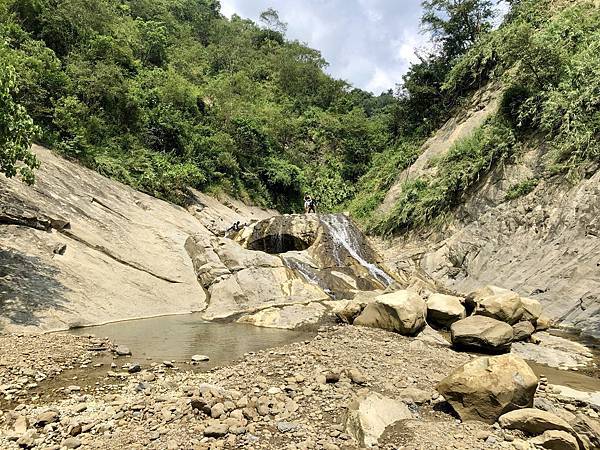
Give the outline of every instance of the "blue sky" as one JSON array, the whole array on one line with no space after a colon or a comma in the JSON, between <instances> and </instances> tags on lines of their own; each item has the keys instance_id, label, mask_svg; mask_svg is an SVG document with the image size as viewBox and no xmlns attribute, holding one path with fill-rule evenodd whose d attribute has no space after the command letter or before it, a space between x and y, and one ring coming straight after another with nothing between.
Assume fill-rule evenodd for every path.
<instances>
[{"instance_id":1,"label":"blue sky","mask_svg":"<svg viewBox=\"0 0 600 450\"><path fill-rule=\"evenodd\" d=\"M421 15L420 0L221 0L222 13L229 17L235 13L242 17L257 20L261 12L272 6L278 11L281 20L288 23L287 38L297 39L320 51L331 66L326 70L335 77L343 79L356 86L376 94L394 87L400 82L410 63L415 60L415 48L422 48L427 44L427 37L419 31L419 19Z\"/></svg>"}]
</instances>

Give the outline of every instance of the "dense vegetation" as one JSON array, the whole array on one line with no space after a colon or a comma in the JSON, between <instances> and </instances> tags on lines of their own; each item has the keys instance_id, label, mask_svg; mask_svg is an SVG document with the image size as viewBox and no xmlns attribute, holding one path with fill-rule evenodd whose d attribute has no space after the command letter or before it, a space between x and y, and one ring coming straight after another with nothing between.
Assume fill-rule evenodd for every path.
<instances>
[{"instance_id":1,"label":"dense vegetation","mask_svg":"<svg viewBox=\"0 0 600 450\"><path fill-rule=\"evenodd\" d=\"M521 0L512 2L511 10L500 28L481 35L464 53L453 60L440 88L442 96L451 93L458 100L468 91L495 81L504 87L500 111L471 136L456 144L447 155L434 162L437 169L434 176L420 178L406 183L402 188L402 195L389 213L382 216L367 214L367 224L371 230L381 234L393 234L434 222L453 210L500 162L509 160L527 146L537 146L546 150L543 167L534 179L528 180L510 189L506 196L507 202L531 192L543 178L559 175L572 175L575 179L595 172L600 162L600 9L591 1L545 0ZM364 197L359 196L354 200L355 208L363 217ZM365 187L374 184L368 173L361 181ZM385 191L390 185L384 181L381 185ZM375 166L370 173L379 173Z\"/></svg>"},{"instance_id":2,"label":"dense vegetation","mask_svg":"<svg viewBox=\"0 0 600 450\"><path fill-rule=\"evenodd\" d=\"M105 174L158 197L185 204L189 187L223 192L284 211L299 210L303 191L321 197L323 209L347 208L373 232L391 234L430 224L450 213L500 162L509 162L526 146L534 143L548 149L543 173L512 188L505 198L509 201L530 192L545 177L568 173L577 176L595 171L600 159L600 12L592 0L514 0L500 27L493 30L494 10L492 0L424 0L423 26L432 38L434 48L409 69L398 89L376 97L324 74L326 64L319 52L285 38L286 27L273 9L263 12L260 25L234 16L231 20L221 17L217 0L0 0L0 172L30 180L37 163L28 148L33 137ZM408 181L392 211L382 216L375 212L399 173L418 157L422 143L478 90L493 80L503 87L502 106L498 114L436 161L435 176Z\"/></svg>"},{"instance_id":3,"label":"dense vegetation","mask_svg":"<svg viewBox=\"0 0 600 450\"><path fill-rule=\"evenodd\" d=\"M326 64L319 52L284 38L285 27L273 9L263 12L261 25L236 17L229 20L221 16L217 0L0 0L0 66L9 68L0 81L2 96L12 96L0 120L28 127L24 109L40 128L40 141L104 174L151 194L178 202L185 202L187 189L221 190L265 206L274 206L286 211L301 208L301 194L306 190L321 196L325 207L341 204L354 194L353 184L365 173L373 156L389 145L390 105L395 101L390 93L375 98L323 73ZM9 155L6 173L13 176L16 162L29 181L34 163L27 151L28 142L20 136L21 145L1 146Z\"/></svg>"}]
</instances>

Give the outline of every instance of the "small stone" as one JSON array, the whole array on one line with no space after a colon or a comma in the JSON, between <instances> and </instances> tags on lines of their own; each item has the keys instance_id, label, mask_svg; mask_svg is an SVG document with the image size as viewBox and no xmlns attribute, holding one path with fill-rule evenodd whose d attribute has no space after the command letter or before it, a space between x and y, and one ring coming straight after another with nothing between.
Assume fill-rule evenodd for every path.
<instances>
[{"instance_id":1,"label":"small stone","mask_svg":"<svg viewBox=\"0 0 600 450\"><path fill-rule=\"evenodd\" d=\"M69 449L73 449L78 448L82 445L80 440L78 438L74 437L70 437L62 441L61 445Z\"/></svg>"},{"instance_id":2,"label":"small stone","mask_svg":"<svg viewBox=\"0 0 600 450\"><path fill-rule=\"evenodd\" d=\"M141 371L141 366L138 364L133 364L129 366L127 370L128 370L129 373L134 374L132 373L137 373Z\"/></svg>"},{"instance_id":3,"label":"small stone","mask_svg":"<svg viewBox=\"0 0 600 450\"><path fill-rule=\"evenodd\" d=\"M205 362L210 360L209 356L197 354L195 355L193 355L191 359L192 359L193 362Z\"/></svg>"},{"instance_id":4,"label":"small stone","mask_svg":"<svg viewBox=\"0 0 600 450\"><path fill-rule=\"evenodd\" d=\"M48 424L57 422L59 418L59 416L58 412L51 410L42 413L37 416L35 422L35 426L39 427L43 427Z\"/></svg>"},{"instance_id":5,"label":"small stone","mask_svg":"<svg viewBox=\"0 0 600 450\"><path fill-rule=\"evenodd\" d=\"M300 428L300 424L294 423L281 421L276 424L278 430L283 433L292 432L296 431Z\"/></svg>"},{"instance_id":6,"label":"small stone","mask_svg":"<svg viewBox=\"0 0 600 450\"><path fill-rule=\"evenodd\" d=\"M119 346L116 347L115 352L118 356L127 356L131 355L131 352L129 348L128 347L119 345Z\"/></svg>"},{"instance_id":7,"label":"small stone","mask_svg":"<svg viewBox=\"0 0 600 450\"><path fill-rule=\"evenodd\" d=\"M218 418L222 416L225 412L225 408L223 404L222 403L218 403L214 405L213 405L210 413L212 418Z\"/></svg>"},{"instance_id":8,"label":"small stone","mask_svg":"<svg viewBox=\"0 0 600 450\"><path fill-rule=\"evenodd\" d=\"M367 381L366 377L359 369L353 368L348 370L347 374L352 383L360 385L363 385L367 383Z\"/></svg>"},{"instance_id":9,"label":"small stone","mask_svg":"<svg viewBox=\"0 0 600 450\"><path fill-rule=\"evenodd\" d=\"M220 423L210 425L204 429L204 436L208 437L212 437L216 438L225 436L227 434L228 430L228 425Z\"/></svg>"}]
</instances>

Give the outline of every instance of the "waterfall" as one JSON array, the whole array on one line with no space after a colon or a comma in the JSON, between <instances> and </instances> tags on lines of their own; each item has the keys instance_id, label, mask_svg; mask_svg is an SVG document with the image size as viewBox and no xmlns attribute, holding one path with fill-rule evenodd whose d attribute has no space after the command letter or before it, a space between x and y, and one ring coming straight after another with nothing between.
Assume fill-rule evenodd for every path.
<instances>
[{"instance_id":1,"label":"waterfall","mask_svg":"<svg viewBox=\"0 0 600 450\"><path fill-rule=\"evenodd\" d=\"M360 253L360 243L357 237L358 233L354 230L354 226L347 217L341 214L329 214L320 216L323 223L327 226L336 246L334 253L334 257L338 265L342 266L343 262L341 258L340 250L343 248L361 265L367 269L372 276L385 284L387 287L395 281L390 276L374 264L368 262Z\"/></svg>"}]
</instances>

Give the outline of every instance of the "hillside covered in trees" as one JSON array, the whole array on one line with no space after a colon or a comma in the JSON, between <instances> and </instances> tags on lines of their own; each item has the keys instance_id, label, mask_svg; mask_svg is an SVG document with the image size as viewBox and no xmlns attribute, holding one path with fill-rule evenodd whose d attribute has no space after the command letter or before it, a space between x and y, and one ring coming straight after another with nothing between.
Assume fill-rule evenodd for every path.
<instances>
[{"instance_id":1,"label":"hillside covered in trees","mask_svg":"<svg viewBox=\"0 0 600 450\"><path fill-rule=\"evenodd\" d=\"M185 204L187 187L210 191L223 191L256 204L275 207L284 212L299 210L305 190L321 197L323 209L347 208L373 232L388 234L427 224L451 210L497 163L508 161L532 140L548 142L551 147L543 175L575 174L599 160L600 14L593 1L513 0L500 28L493 30L495 5L489 0L425 0L422 24L433 40L432 50L412 66L396 90L375 97L325 73L326 62L318 51L285 37L286 26L273 9L263 12L260 25L236 16L229 20L221 15L218 1L200 0L5 0L0 3L0 170L10 176L19 174L31 183L36 162L27 149L33 138L100 172L160 198ZM375 211L399 172L416 160L422 143L476 91L491 81L499 81L504 91L501 111L437 162L436 177L411 181L393 210L382 216ZM515 187L514 196L531 189L537 180Z\"/></svg>"}]
</instances>

